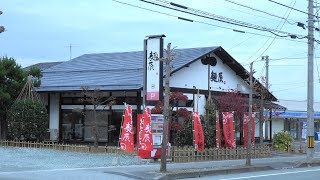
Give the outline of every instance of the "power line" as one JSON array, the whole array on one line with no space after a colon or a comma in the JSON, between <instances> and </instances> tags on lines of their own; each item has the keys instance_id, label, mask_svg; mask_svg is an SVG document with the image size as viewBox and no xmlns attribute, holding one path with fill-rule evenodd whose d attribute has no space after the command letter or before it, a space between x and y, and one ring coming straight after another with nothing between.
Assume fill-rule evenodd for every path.
<instances>
[{"instance_id":1,"label":"power line","mask_svg":"<svg viewBox=\"0 0 320 180\"><path fill-rule=\"evenodd\" d=\"M261 31L272 33L278 36L282 36L278 34L275 33L286 34L285 38L286 37L297 38L308 38L305 36L299 35L283 31L281 31L261 26L241 21L214 14L199 10L182 5L166 1L167 0L157 0L153 1L143 0L139 0L141 1L150 4L154 5L184 13L197 16L200 17L218 21L230 24L244 27Z\"/></svg>"},{"instance_id":2,"label":"power line","mask_svg":"<svg viewBox=\"0 0 320 180\"><path fill-rule=\"evenodd\" d=\"M229 51L234 48L237 47L247 41L253 37L255 36L253 35L240 42L228 49L228 51Z\"/></svg>"},{"instance_id":3,"label":"power line","mask_svg":"<svg viewBox=\"0 0 320 180\"><path fill-rule=\"evenodd\" d=\"M292 90L298 88L306 87L306 85L298 85L300 86L295 86L290 88L282 89L271 91L274 92L279 92L283 91Z\"/></svg>"},{"instance_id":4,"label":"power line","mask_svg":"<svg viewBox=\"0 0 320 180\"><path fill-rule=\"evenodd\" d=\"M247 14L253 16L262 18L267 19L274 21L277 21L279 22L282 21L276 18L269 17L256 14L247 12L248 11L238 10L240 9L229 8L229 7L226 9L231 10L243 13L243 14ZM214 2L213 2L213 3L217 4Z\"/></svg>"},{"instance_id":5,"label":"power line","mask_svg":"<svg viewBox=\"0 0 320 180\"><path fill-rule=\"evenodd\" d=\"M285 13L283 18L285 19L280 28L278 29L281 30L286 22L286 21L290 15L292 10L291 8L290 10L288 8L286 12L286 13ZM267 47L260 55L260 56L259 56L253 61L257 61L260 57L261 56L267 51L275 41L277 36L274 36L271 42ZM270 39L268 39L264 44L262 47L264 47L265 43L266 45L269 40ZM287 17L285 17L287 13L287 12L288 12L288 14ZM296 2L295 0L293 6L294 6ZM280 24L276 27L278 28L280 25ZM259 52L261 48L257 51L258 52ZM289 10L289 13L288 11Z\"/></svg>"},{"instance_id":6,"label":"power line","mask_svg":"<svg viewBox=\"0 0 320 180\"><path fill-rule=\"evenodd\" d=\"M265 37L273 37L273 36L262 34L245 31L231 28L214 24L208 23L203 21L193 20L191 19L178 16L167 13L162 12L139 6L124 2L116 0L112 0L117 3L133 7L144 10L160 14L172 17L178 18L179 20L183 20L189 22L193 22L201 24L207 25L224 29L232 30L234 32L245 34L250 34ZM280 38L278 39L289 41L304 43L306 43L307 42L299 40L293 39L284 38Z\"/></svg>"},{"instance_id":7,"label":"power line","mask_svg":"<svg viewBox=\"0 0 320 180\"><path fill-rule=\"evenodd\" d=\"M296 11L309 15L310 14L306 12L295 8L289 6L278 2L271 0L267 0L273 3L277 4L284 7L290 8ZM317 18L320 18L318 16L311 14L313 16Z\"/></svg>"},{"instance_id":8,"label":"power line","mask_svg":"<svg viewBox=\"0 0 320 180\"><path fill-rule=\"evenodd\" d=\"M296 24L289 21L289 20L285 18L271 13L258 9L252 7L236 2L229 0L224 0L226 1L233 4L243 7L248 8L246 9L250 9L254 11L266 14L270 16L278 18L284 20L290 24L292 24L290 25ZM296 22L298 21L293 21Z\"/></svg>"},{"instance_id":9,"label":"power line","mask_svg":"<svg viewBox=\"0 0 320 180\"><path fill-rule=\"evenodd\" d=\"M272 83L273 86L280 85L295 85L305 83L304 81L302 82L290 82L276 83L277 84Z\"/></svg>"}]
</instances>

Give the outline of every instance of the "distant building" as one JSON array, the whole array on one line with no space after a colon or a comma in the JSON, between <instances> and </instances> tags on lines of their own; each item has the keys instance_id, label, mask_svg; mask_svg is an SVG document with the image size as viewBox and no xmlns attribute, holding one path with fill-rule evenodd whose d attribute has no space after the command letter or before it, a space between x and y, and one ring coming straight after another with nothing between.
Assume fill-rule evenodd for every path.
<instances>
[{"instance_id":1,"label":"distant building","mask_svg":"<svg viewBox=\"0 0 320 180\"><path fill-rule=\"evenodd\" d=\"M306 130L307 120L307 101L282 100L279 100L279 104L288 108L284 111L276 111L273 115L274 122L278 122L274 129L274 133L279 132L277 131L283 130L287 131L291 134L294 139L299 140L304 140L306 139L306 135L307 129ZM320 102L315 102L314 105L314 122L315 120L314 129L315 133L318 132L320 133Z\"/></svg>"}]
</instances>

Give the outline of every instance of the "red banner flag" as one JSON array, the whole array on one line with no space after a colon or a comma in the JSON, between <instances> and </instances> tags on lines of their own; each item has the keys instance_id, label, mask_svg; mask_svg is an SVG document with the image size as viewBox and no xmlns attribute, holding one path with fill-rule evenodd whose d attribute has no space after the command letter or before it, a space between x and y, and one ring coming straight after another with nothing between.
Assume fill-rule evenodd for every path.
<instances>
[{"instance_id":1,"label":"red banner flag","mask_svg":"<svg viewBox=\"0 0 320 180\"><path fill-rule=\"evenodd\" d=\"M140 120L144 122L141 122L142 126L140 140L140 148L141 150L152 151L154 149L153 142L153 138L151 130L151 110L149 108L145 108L144 115L143 113L143 118Z\"/></svg>"},{"instance_id":2,"label":"red banner flag","mask_svg":"<svg viewBox=\"0 0 320 180\"><path fill-rule=\"evenodd\" d=\"M132 120L132 107L127 105L124 114L124 118L123 122L122 127L120 138L120 150L129 151L131 152L134 151L134 142Z\"/></svg>"},{"instance_id":3,"label":"red banner flag","mask_svg":"<svg viewBox=\"0 0 320 180\"><path fill-rule=\"evenodd\" d=\"M235 136L234 127L234 118L233 116L234 112L222 112L223 116L223 131L225 142L226 147L229 148L236 148Z\"/></svg>"},{"instance_id":4,"label":"red banner flag","mask_svg":"<svg viewBox=\"0 0 320 180\"><path fill-rule=\"evenodd\" d=\"M216 146L219 150L221 147L221 135L220 124L219 117L219 113L220 112L216 111Z\"/></svg>"},{"instance_id":5,"label":"red banner flag","mask_svg":"<svg viewBox=\"0 0 320 180\"><path fill-rule=\"evenodd\" d=\"M195 149L199 151L203 151L204 149L204 136L202 127L201 120L199 116L198 112L194 112L193 115L193 119L194 135L194 143Z\"/></svg>"},{"instance_id":6,"label":"red banner flag","mask_svg":"<svg viewBox=\"0 0 320 180\"><path fill-rule=\"evenodd\" d=\"M247 111L244 115L243 132L244 130L243 134L244 132L244 146L247 147L248 137L248 126L249 118L249 114ZM251 135L251 139L252 145L254 145L254 141L255 127L255 113L252 113L252 119L251 123L252 123Z\"/></svg>"}]
</instances>

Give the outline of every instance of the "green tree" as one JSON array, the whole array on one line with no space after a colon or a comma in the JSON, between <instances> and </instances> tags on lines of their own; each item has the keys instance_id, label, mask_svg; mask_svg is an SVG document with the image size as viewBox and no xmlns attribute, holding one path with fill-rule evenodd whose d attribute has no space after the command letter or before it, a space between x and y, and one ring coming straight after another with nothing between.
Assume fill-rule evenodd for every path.
<instances>
[{"instance_id":1,"label":"green tree","mask_svg":"<svg viewBox=\"0 0 320 180\"><path fill-rule=\"evenodd\" d=\"M4 139L6 138L7 126L7 113L18 96L20 92L26 81L27 74L26 76L26 74L23 70L20 65L16 64L16 62L13 58L5 57L0 57L0 132L0 138Z\"/></svg>"},{"instance_id":2,"label":"green tree","mask_svg":"<svg viewBox=\"0 0 320 180\"><path fill-rule=\"evenodd\" d=\"M15 101L8 113L8 139L20 139L23 137L25 141L34 140L44 140L44 138L48 129L48 120L49 120L46 108L41 101L35 101L31 99L23 99Z\"/></svg>"},{"instance_id":3,"label":"green tree","mask_svg":"<svg viewBox=\"0 0 320 180\"><path fill-rule=\"evenodd\" d=\"M25 72L21 67L21 66L17 64L14 58L5 56L0 58L0 139L6 139L7 129L7 114L26 82L28 75L31 75L34 83L38 86L40 86L40 79L42 76L41 70L38 68L30 68L29 72Z\"/></svg>"},{"instance_id":4,"label":"green tree","mask_svg":"<svg viewBox=\"0 0 320 180\"><path fill-rule=\"evenodd\" d=\"M34 66L30 68L28 72L27 72L29 76L31 76L34 88L35 87L39 87L41 84L41 79L43 75L41 69L40 69L37 67Z\"/></svg>"},{"instance_id":5,"label":"green tree","mask_svg":"<svg viewBox=\"0 0 320 180\"><path fill-rule=\"evenodd\" d=\"M215 141L216 143L215 136L216 138L215 131L215 112L212 106L211 105L212 110L206 112L208 112L209 113L206 118L203 116L199 117L201 118L201 122L203 129L205 141L205 148L210 148L215 147ZM193 138L194 140L193 133L192 114L190 114L186 119L181 129L178 130L173 140L173 145L180 146L193 146Z\"/></svg>"},{"instance_id":6,"label":"green tree","mask_svg":"<svg viewBox=\"0 0 320 180\"><path fill-rule=\"evenodd\" d=\"M293 138L288 132L284 131L281 131L275 134L274 135L273 140L274 146L277 150L284 151L289 151L291 147L293 144Z\"/></svg>"}]
</instances>

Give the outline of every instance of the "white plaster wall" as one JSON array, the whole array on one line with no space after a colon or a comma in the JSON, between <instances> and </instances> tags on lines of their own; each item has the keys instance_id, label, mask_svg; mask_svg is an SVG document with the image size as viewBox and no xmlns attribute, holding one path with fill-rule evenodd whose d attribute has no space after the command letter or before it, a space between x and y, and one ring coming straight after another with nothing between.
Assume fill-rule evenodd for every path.
<instances>
[{"instance_id":1,"label":"white plaster wall","mask_svg":"<svg viewBox=\"0 0 320 180\"><path fill-rule=\"evenodd\" d=\"M203 65L200 59L195 62L173 74L172 75L170 81L170 87L186 88L190 89L194 89L194 85L198 89L204 90L208 90L208 69L207 65ZM248 93L249 89L248 85L243 81L243 79L236 75L236 73L227 65L222 62L218 57L214 55L217 60L217 65L213 67L210 67L210 73L212 70L217 73L223 72L223 82L218 82L210 81L210 86L212 91L224 91L224 92L237 89L242 93ZM203 94L199 99L198 106L200 114L204 114L205 110L204 109L206 100ZM194 106L196 110L197 103L195 100Z\"/></svg>"},{"instance_id":2,"label":"white plaster wall","mask_svg":"<svg viewBox=\"0 0 320 180\"><path fill-rule=\"evenodd\" d=\"M205 111L206 99L204 95L200 95L198 103L198 110L199 114L203 115L204 113L205 115Z\"/></svg>"},{"instance_id":3,"label":"white plaster wall","mask_svg":"<svg viewBox=\"0 0 320 180\"><path fill-rule=\"evenodd\" d=\"M255 134L254 132L255 136L254 134L255 137L259 137L259 131L260 133L259 128L259 119L257 118L255 118Z\"/></svg>"},{"instance_id":4,"label":"white plaster wall","mask_svg":"<svg viewBox=\"0 0 320 180\"><path fill-rule=\"evenodd\" d=\"M176 87L193 89L193 85L194 86L199 89L204 90L208 90L208 69L207 65L203 65L200 59L186 67L172 74L170 81L170 87ZM211 72L212 70L218 74L218 73L222 72L223 76L223 82L218 82L210 81L211 90L216 91L229 91L232 89L237 89L239 86L243 94L249 92L248 86L243 80L243 79L236 75L236 73L225 64L217 57L215 56L217 60L217 65L213 67L213 66L209 67Z\"/></svg>"},{"instance_id":5,"label":"white plaster wall","mask_svg":"<svg viewBox=\"0 0 320 180\"><path fill-rule=\"evenodd\" d=\"M275 133L285 130L284 129L284 120L282 119L275 119L277 120L272 120L272 138Z\"/></svg>"},{"instance_id":6,"label":"white plaster wall","mask_svg":"<svg viewBox=\"0 0 320 180\"><path fill-rule=\"evenodd\" d=\"M50 139L51 140L57 140L58 136L59 128L59 93L50 93L49 98L50 96L50 108L49 121Z\"/></svg>"}]
</instances>

